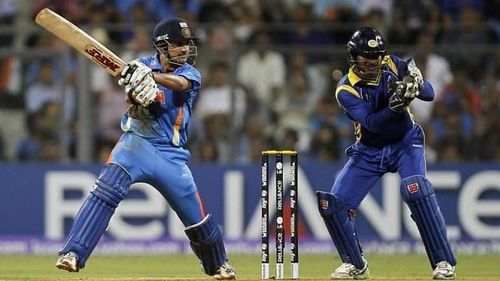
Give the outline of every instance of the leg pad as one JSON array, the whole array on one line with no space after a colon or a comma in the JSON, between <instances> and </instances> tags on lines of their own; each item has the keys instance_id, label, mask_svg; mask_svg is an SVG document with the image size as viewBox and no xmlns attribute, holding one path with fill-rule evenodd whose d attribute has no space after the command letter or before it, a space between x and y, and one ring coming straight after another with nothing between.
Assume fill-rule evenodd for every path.
<instances>
[{"instance_id":1,"label":"leg pad","mask_svg":"<svg viewBox=\"0 0 500 281\"><path fill-rule=\"evenodd\" d=\"M434 269L439 261L448 261L452 266L456 266L456 260L448 240L446 227L444 219L438 204L434 190L430 182L423 176L418 175L405 178L402 181L401 193L403 199L408 205L410 209L412 218L414 219L419 231L432 267Z\"/></svg>"},{"instance_id":2,"label":"leg pad","mask_svg":"<svg viewBox=\"0 0 500 281\"><path fill-rule=\"evenodd\" d=\"M343 262L352 264L359 269L363 269L365 265L362 254L357 237L354 219L350 215L350 211L346 208L345 203L334 195L330 193L318 191L317 194L319 211L324 221L332 239L336 247Z\"/></svg>"},{"instance_id":3,"label":"leg pad","mask_svg":"<svg viewBox=\"0 0 500 281\"><path fill-rule=\"evenodd\" d=\"M120 167L113 164L106 164L96 182L95 187L88 196L79 211L76 217L69 235L65 244L58 254L61 255L71 252L76 254L79 268L83 268L88 258L94 249L102 235L105 231L114 212L119 203L127 194L131 183L130 176Z\"/></svg>"},{"instance_id":4,"label":"leg pad","mask_svg":"<svg viewBox=\"0 0 500 281\"><path fill-rule=\"evenodd\" d=\"M227 257L222 237L222 233L219 227L210 215L207 215L201 222L186 228L185 232L190 240L191 247L199 259L206 274L213 276L221 266L227 262Z\"/></svg>"}]
</instances>

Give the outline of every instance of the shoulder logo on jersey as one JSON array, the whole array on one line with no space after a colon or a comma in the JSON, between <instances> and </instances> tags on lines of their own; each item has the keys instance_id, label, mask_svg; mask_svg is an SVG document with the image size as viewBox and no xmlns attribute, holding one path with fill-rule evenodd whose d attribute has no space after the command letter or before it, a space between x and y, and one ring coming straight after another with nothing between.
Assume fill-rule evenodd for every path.
<instances>
[{"instance_id":1,"label":"shoulder logo on jersey","mask_svg":"<svg viewBox=\"0 0 500 281\"><path fill-rule=\"evenodd\" d=\"M155 100L157 102L161 102L159 103L165 104L165 95L163 91L159 90L156 95Z\"/></svg>"}]
</instances>

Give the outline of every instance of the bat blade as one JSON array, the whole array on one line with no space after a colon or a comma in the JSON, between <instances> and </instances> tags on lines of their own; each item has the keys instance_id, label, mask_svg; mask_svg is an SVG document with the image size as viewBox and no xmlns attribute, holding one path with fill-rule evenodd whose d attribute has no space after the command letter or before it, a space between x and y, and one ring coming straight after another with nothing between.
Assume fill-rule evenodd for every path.
<instances>
[{"instance_id":1,"label":"bat blade","mask_svg":"<svg viewBox=\"0 0 500 281\"><path fill-rule=\"evenodd\" d=\"M36 23L62 40L91 60L98 65L104 68L109 73L114 76L116 76L120 74L126 63L119 57L95 39L75 25L63 17L54 12L48 8L43 8L37 15L35 19Z\"/></svg>"}]
</instances>

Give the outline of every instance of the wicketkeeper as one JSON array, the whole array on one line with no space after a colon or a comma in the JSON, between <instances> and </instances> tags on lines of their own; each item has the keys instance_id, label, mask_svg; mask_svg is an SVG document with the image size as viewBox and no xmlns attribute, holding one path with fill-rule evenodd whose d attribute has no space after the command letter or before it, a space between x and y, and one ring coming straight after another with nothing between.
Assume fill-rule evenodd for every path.
<instances>
[{"instance_id":1,"label":"wicketkeeper","mask_svg":"<svg viewBox=\"0 0 500 281\"><path fill-rule=\"evenodd\" d=\"M409 110L409 104L416 98L426 101L432 101L434 97L433 87L423 77L413 60L403 60L396 56L387 54L388 45L379 32L373 28L363 27L354 33L346 46L350 67L348 74L340 80L336 89L335 96L342 110L354 123L356 142L347 149L348 160L336 179L330 193L317 192L319 210L343 263L331 275L332 279L369 279L368 262L364 257L357 235L355 224L355 213L362 200L378 180L386 173L398 172L401 178L401 196L411 210L411 215L417 226L423 242L433 271L433 279L446 280L454 279L456 260L448 240L445 222L439 207L433 187L426 177L426 168L424 134L420 125L415 123Z\"/></svg>"}]
</instances>

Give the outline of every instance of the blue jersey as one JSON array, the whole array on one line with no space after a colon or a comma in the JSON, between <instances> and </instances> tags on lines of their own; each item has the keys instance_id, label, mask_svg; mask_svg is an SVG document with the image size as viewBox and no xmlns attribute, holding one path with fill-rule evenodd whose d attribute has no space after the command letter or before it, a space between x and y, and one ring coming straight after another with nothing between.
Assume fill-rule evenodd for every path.
<instances>
[{"instance_id":1,"label":"blue jersey","mask_svg":"<svg viewBox=\"0 0 500 281\"><path fill-rule=\"evenodd\" d=\"M150 116L147 121L134 118L127 111L122 118L121 126L124 131L130 131L155 143L172 145L177 147L186 145L188 140L188 130L194 102L201 85L201 76L199 70L190 65L186 64L172 71L172 74L183 76L191 82L192 88L183 92L174 91L158 84L160 95L153 104L148 107ZM158 55L141 57L137 59L153 70L153 72L162 72L162 68Z\"/></svg>"},{"instance_id":2,"label":"blue jersey","mask_svg":"<svg viewBox=\"0 0 500 281\"><path fill-rule=\"evenodd\" d=\"M381 147L401 141L409 130L413 128L414 121L408 108L405 112L394 112L388 107L389 99L392 93L389 89L396 81L400 81L407 73L407 62L394 55L388 55L383 60L381 73L375 82L371 83L365 83L351 68L348 74L343 77L338 83L335 95L340 106L347 116L353 121L357 140L366 145L374 147ZM434 98L434 92L432 86L425 80L424 84L417 98L427 101L432 101Z\"/></svg>"}]
</instances>

